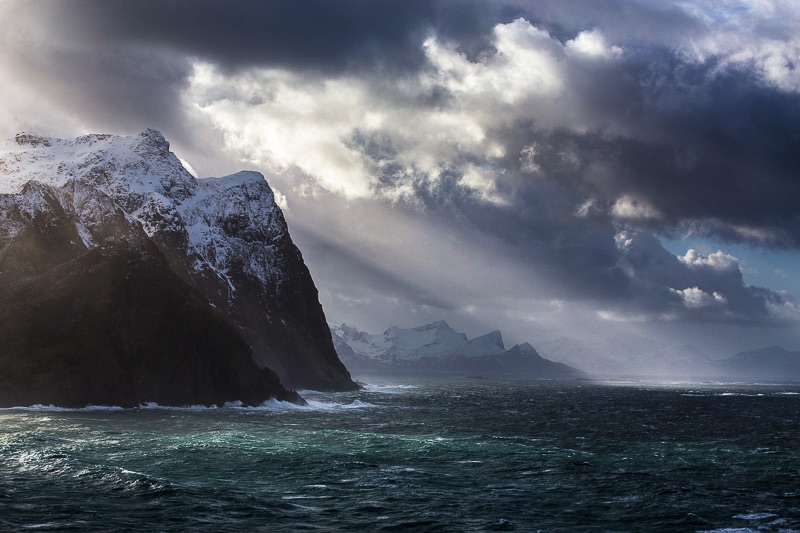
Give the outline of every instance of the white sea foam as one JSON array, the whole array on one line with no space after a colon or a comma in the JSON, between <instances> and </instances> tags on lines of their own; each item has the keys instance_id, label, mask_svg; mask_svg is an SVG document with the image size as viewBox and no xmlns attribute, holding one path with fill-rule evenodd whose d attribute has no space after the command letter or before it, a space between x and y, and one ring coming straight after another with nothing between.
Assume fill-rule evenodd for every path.
<instances>
[{"instance_id":1,"label":"white sea foam","mask_svg":"<svg viewBox=\"0 0 800 533\"><path fill-rule=\"evenodd\" d=\"M746 527L725 527L717 529L704 529L699 533L758 533L757 529Z\"/></svg>"},{"instance_id":2,"label":"white sea foam","mask_svg":"<svg viewBox=\"0 0 800 533\"><path fill-rule=\"evenodd\" d=\"M173 410L195 412L214 410L219 408L215 405L208 406L202 405L178 406L163 406L154 402L147 402L142 404L136 409L151 410L167 410L171 411Z\"/></svg>"},{"instance_id":3,"label":"white sea foam","mask_svg":"<svg viewBox=\"0 0 800 533\"><path fill-rule=\"evenodd\" d=\"M763 512L765 513L748 513L735 515L733 518L747 520L758 520L756 521L778 518L778 514L770 513Z\"/></svg>"},{"instance_id":4,"label":"white sea foam","mask_svg":"<svg viewBox=\"0 0 800 533\"><path fill-rule=\"evenodd\" d=\"M61 407L53 405L35 404L31 406L20 406L5 408L0 408L0 411L15 411L38 412L81 412L104 411L121 411L125 409L119 406L104 406L92 405L80 408L73 408Z\"/></svg>"},{"instance_id":5,"label":"white sea foam","mask_svg":"<svg viewBox=\"0 0 800 533\"><path fill-rule=\"evenodd\" d=\"M163 405L153 402L146 402L134 408L125 408L118 406L96 406L92 405L81 408L71 408L48 405L37 404L30 406L24 406L0 408L0 411L46 412L112 412L138 410L153 410L191 412L198 412L228 410L255 411L278 411L291 410L306 411L310 410L329 411L369 408L375 405L359 400L355 400L349 403L328 402L313 400L307 400L307 405L300 405L289 402L270 399L257 406L244 406L241 401L227 402L223 406L212 405L208 406L202 405L175 406Z\"/></svg>"},{"instance_id":6,"label":"white sea foam","mask_svg":"<svg viewBox=\"0 0 800 533\"><path fill-rule=\"evenodd\" d=\"M257 406L249 406L243 405L241 401L227 402L221 407L216 405L208 406L198 405L177 407L171 406L162 406L152 402L141 405L139 409L170 410L194 412L228 410L251 411L305 411L310 410L333 411L345 409L354 409L370 407L374 407L373 405L359 400L355 400L350 403L331 403L313 400L307 400L307 405L300 405L290 402L270 399Z\"/></svg>"},{"instance_id":7,"label":"white sea foam","mask_svg":"<svg viewBox=\"0 0 800 533\"><path fill-rule=\"evenodd\" d=\"M330 411L340 410L368 408L375 407L374 405L367 402L356 400L350 403L329 403L312 400L307 400L309 406L304 406L300 408Z\"/></svg>"},{"instance_id":8,"label":"white sea foam","mask_svg":"<svg viewBox=\"0 0 800 533\"><path fill-rule=\"evenodd\" d=\"M402 394L414 389L419 388L415 385L384 384L361 384L366 392L389 394Z\"/></svg>"}]
</instances>

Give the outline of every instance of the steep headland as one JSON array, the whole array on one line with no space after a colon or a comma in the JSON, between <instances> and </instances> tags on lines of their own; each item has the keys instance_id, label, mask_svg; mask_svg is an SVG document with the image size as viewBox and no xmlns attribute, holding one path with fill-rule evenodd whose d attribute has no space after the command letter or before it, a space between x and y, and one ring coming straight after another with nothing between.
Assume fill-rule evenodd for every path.
<instances>
[{"instance_id":1,"label":"steep headland","mask_svg":"<svg viewBox=\"0 0 800 533\"><path fill-rule=\"evenodd\" d=\"M245 172L217 179L196 180L184 169L159 132L148 130L135 138L93 134L70 141L23 134L0 146L0 370L0 404L56 403L60 405L99 404L132 405L146 400L169 404L217 404L227 401L259 403L268 398L298 399L289 389L353 390L356 386L335 352L313 280L288 232L285 221L264 178L259 173Z\"/></svg>"}]
</instances>

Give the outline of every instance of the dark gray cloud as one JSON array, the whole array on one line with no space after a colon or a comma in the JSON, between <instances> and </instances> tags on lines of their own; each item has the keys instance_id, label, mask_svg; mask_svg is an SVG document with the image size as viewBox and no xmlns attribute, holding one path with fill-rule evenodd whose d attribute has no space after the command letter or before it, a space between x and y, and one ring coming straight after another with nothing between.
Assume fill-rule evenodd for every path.
<instances>
[{"instance_id":1,"label":"dark gray cloud","mask_svg":"<svg viewBox=\"0 0 800 533\"><path fill-rule=\"evenodd\" d=\"M564 190L555 190L553 183L533 182L517 189L513 208L492 206L478 200L458 185L458 178L446 179L446 185L436 190L438 197L433 196L430 189L421 186L416 196L423 199L426 210L446 219L458 221L466 228L493 234L511 244L517 258L551 281L552 285L546 289L538 288L540 297L561 298L572 300L589 299L622 317L628 315L648 316L655 320L674 321L734 323L751 325L789 326L796 323L796 301L788 295L745 283L739 260L721 252L704 255L691 251L684 257L678 257L666 250L657 237L639 224L621 223L601 209L591 209L583 216L575 216L577 202L567 200L580 198Z\"/></svg>"},{"instance_id":2,"label":"dark gray cloud","mask_svg":"<svg viewBox=\"0 0 800 533\"><path fill-rule=\"evenodd\" d=\"M214 0L178 1L149 0L96 2L84 0L72 0L38 7L39 14L60 37L97 46L143 46L165 47L208 60L229 69L266 65L327 71L385 68L389 72L417 67L424 59L418 45L427 32L436 31L469 42L475 33L491 29L491 23L480 16L478 4L411 0L402 2L376 2L368 0L348 0L341 2L318 0L273 0L266 2L254 0L237 0L222 2Z\"/></svg>"},{"instance_id":3,"label":"dark gray cloud","mask_svg":"<svg viewBox=\"0 0 800 533\"><path fill-rule=\"evenodd\" d=\"M632 281L631 293L635 304L647 313L660 315L664 320L683 320L695 322L723 322L754 326L765 325L792 325L796 319L783 313L782 309L790 307L796 303L783 294L760 287L750 286L745 283L738 259L722 252L716 252L705 256L690 249L684 257L678 257L666 251L654 235L641 230L630 232L623 231L618 236L621 254L620 266L627 271Z\"/></svg>"},{"instance_id":4,"label":"dark gray cloud","mask_svg":"<svg viewBox=\"0 0 800 533\"><path fill-rule=\"evenodd\" d=\"M452 270L453 283L427 280L426 259L403 260L375 238L366 252L361 238L343 228L332 242L324 230L348 212L311 211L302 236L326 286L360 300L390 293L415 306L450 312L492 300L496 313L518 287L525 296L587 302L622 317L642 316L658 321L778 325L790 323L794 304L789 295L746 284L740 263L708 253L684 261L662 247L660 239L693 233L716 239L721 249L732 242L786 250L800 249L800 76L795 60L800 48L794 36L798 12L778 3L745 3L733 12L714 3L602 0L594 2L332 1L68 1L43 4L20 2L2 5L6 21L0 65L10 84L49 106L35 125L51 117L67 117L81 129L130 132L152 126L163 130L175 145L236 160L283 177L276 182L291 201L306 203L319 191L381 203L385 209L426 217L454 235L497 240L496 256L481 254L481 268L469 271L468 259L450 266L437 251L424 258ZM491 292L476 280L498 276L487 264L510 275ZM382 226L381 210L353 216L375 217L359 225L362 232ZM396 228L409 255L417 253L409 228ZM383 228L374 232L389 239L393 233ZM0 118L27 115L0 111Z\"/></svg>"}]
</instances>

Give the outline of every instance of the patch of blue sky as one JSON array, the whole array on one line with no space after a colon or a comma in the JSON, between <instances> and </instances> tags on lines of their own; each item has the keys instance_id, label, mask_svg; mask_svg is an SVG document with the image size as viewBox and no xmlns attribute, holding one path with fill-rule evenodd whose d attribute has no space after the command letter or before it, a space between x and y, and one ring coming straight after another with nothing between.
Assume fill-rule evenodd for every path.
<instances>
[{"instance_id":1,"label":"patch of blue sky","mask_svg":"<svg viewBox=\"0 0 800 533\"><path fill-rule=\"evenodd\" d=\"M720 250L735 257L739 260L745 284L764 287L777 291L786 291L794 298L800 301L800 252L793 250L782 250L757 247L746 244L722 242L708 237L688 236L683 238L669 239L661 239L665 248L676 255L683 256L688 249L694 249L704 255Z\"/></svg>"}]
</instances>

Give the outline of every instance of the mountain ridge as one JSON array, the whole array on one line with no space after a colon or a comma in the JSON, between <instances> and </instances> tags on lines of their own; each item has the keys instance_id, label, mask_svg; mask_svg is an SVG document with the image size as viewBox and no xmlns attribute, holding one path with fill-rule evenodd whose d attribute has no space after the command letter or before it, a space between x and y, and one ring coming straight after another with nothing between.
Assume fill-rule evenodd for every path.
<instances>
[{"instance_id":1,"label":"mountain ridge","mask_svg":"<svg viewBox=\"0 0 800 533\"><path fill-rule=\"evenodd\" d=\"M584 376L583 372L567 365L542 358L528 342L506 349L499 329L469 340L465 334L456 331L442 320L430 324L404 329L393 325L382 334L366 333L346 324L330 326L336 348L343 362L353 370L378 372L402 369L411 370L429 370L459 373L503 374L537 378L572 378ZM403 340L403 344L395 342L399 338Z\"/></svg>"},{"instance_id":2,"label":"mountain ridge","mask_svg":"<svg viewBox=\"0 0 800 533\"><path fill-rule=\"evenodd\" d=\"M148 130L132 138L103 134L86 135L71 141L23 133L0 146L0 293L13 291L14 287L95 250L126 249L141 256L152 244L164 258L164 268L206 301L206 305L241 336L258 367L272 369L286 387L328 390L352 390L357 387L336 354L314 283L300 253L292 241L282 213L263 175L248 170L219 178L195 179L169 149L169 143L157 130Z\"/></svg>"}]
</instances>

